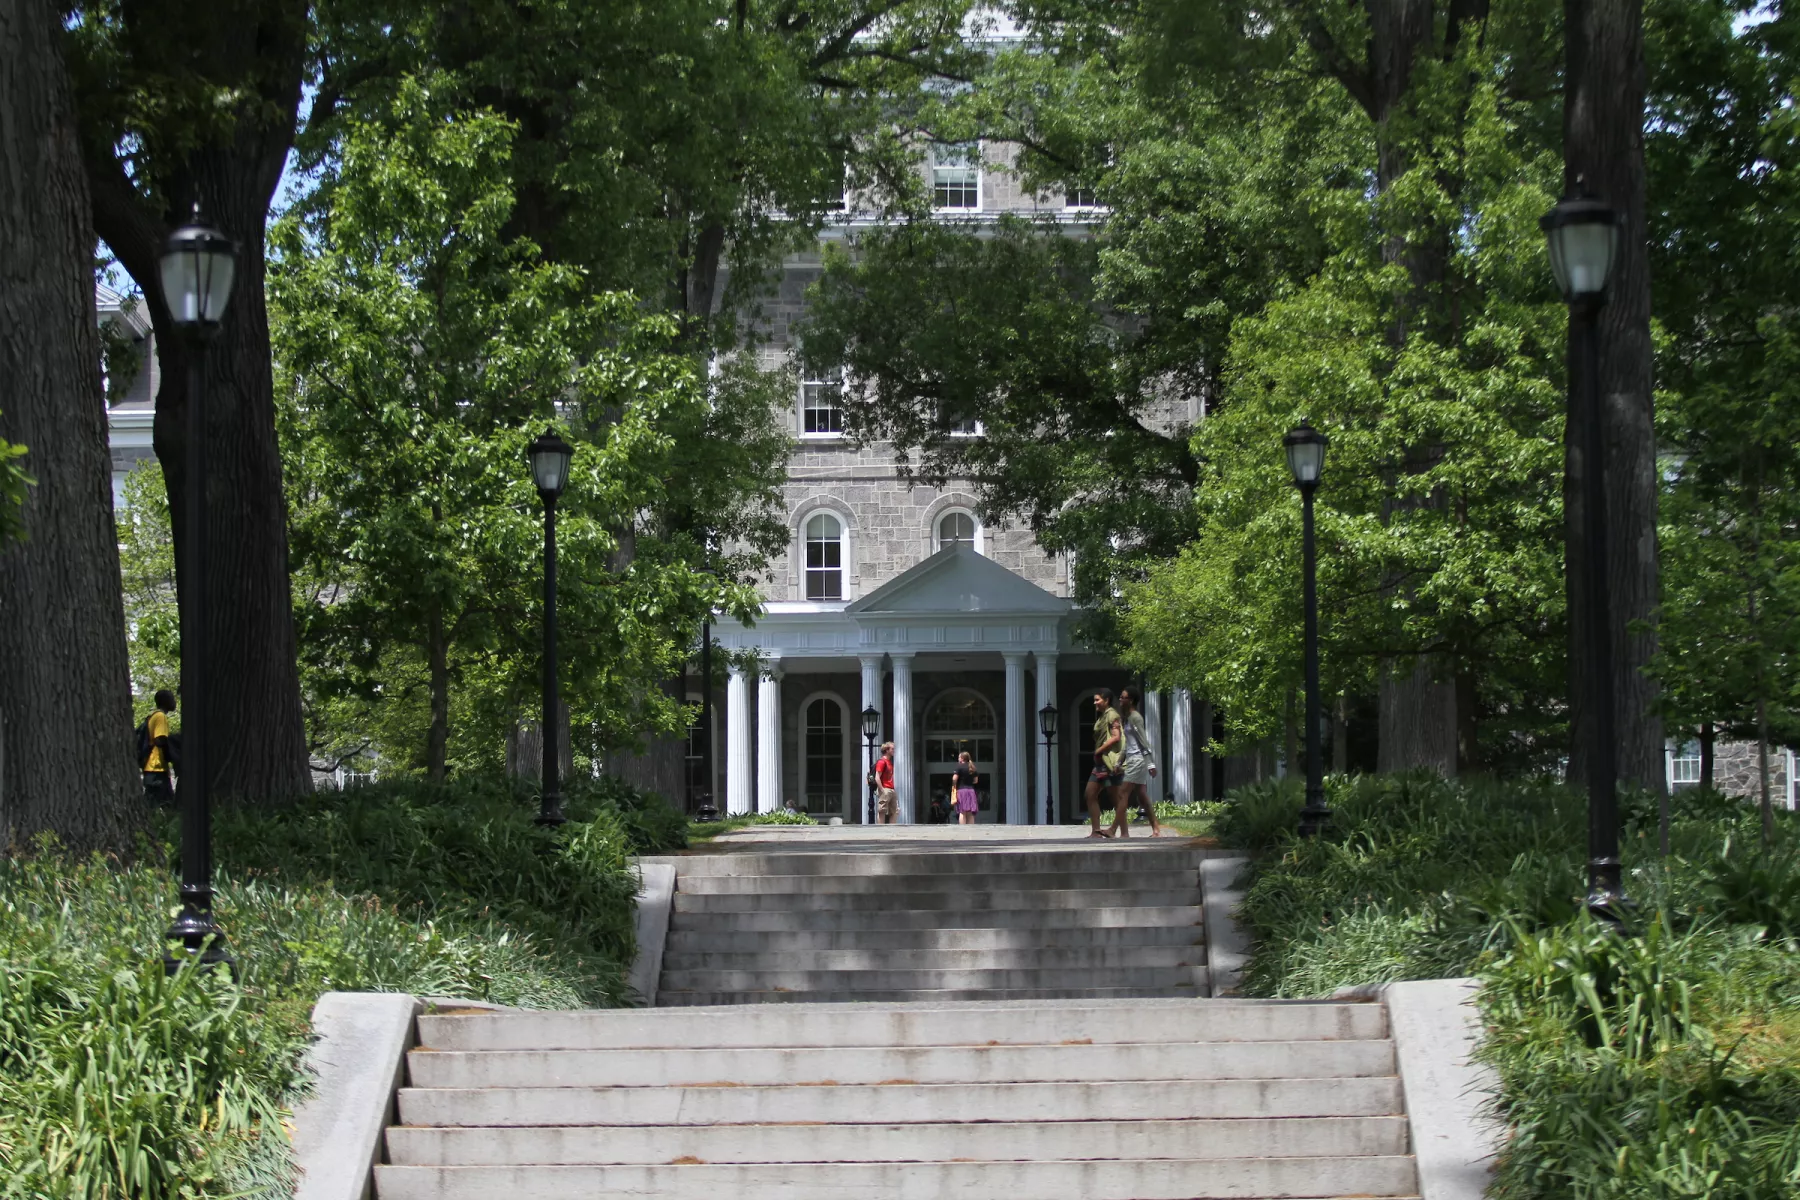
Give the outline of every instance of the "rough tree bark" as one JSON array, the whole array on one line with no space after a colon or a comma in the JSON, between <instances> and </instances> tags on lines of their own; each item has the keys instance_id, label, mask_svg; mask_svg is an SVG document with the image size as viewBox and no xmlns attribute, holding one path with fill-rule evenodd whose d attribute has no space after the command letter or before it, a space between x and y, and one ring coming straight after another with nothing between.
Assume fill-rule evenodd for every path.
<instances>
[{"instance_id":1,"label":"rough tree bark","mask_svg":"<svg viewBox=\"0 0 1800 1200\"><path fill-rule=\"evenodd\" d=\"M74 849L127 849L139 787L132 762L130 689L92 274L93 233L70 84L58 43L59 10L42 0L0 0L0 381L0 438L28 446L25 468L37 479L22 509L27 541L0 549L0 817L0 851L40 831L52 832Z\"/></svg>"},{"instance_id":2,"label":"rough tree bark","mask_svg":"<svg viewBox=\"0 0 1800 1200\"><path fill-rule=\"evenodd\" d=\"M152 161L149 176L128 174L105 92L86 98L84 146L96 231L143 290L164 369L156 403L154 442L169 494L180 591L185 592L186 429L188 353L162 295L156 262L163 239L200 202L208 219L240 243L237 282L228 317L206 357L209 454L208 630L211 671L208 682L209 754L214 795L265 798L310 790L288 572L286 513L275 428L268 321L264 295L266 218L293 139L306 51L307 5L297 0L239 0L221 5L144 4L119 34L119 48L137 74L166 69L156 56L179 53L184 70L239 101L237 110L206 126L157 130L172 146L194 141L193 149Z\"/></svg>"},{"instance_id":3,"label":"rough tree bark","mask_svg":"<svg viewBox=\"0 0 1800 1200\"><path fill-rule=\"evenodd\" d=\"M1624 213L1618 256L1598 326L1600 386L1607 424L1608 574L1610 590L1619 782L1660 792L1664 787L1662 724L1656 710L1656 684L1645 671L1657 649L1654 621L1659 586L1656 517L1655 439L1652 424L1652 350L1644 140L1646 75L1641 0L1564 0L1567 65L1564 115L1565 185L1572 189L1580 176L1590 191ZM1580 646L1572 644L1588 602L1578 565L1585 557L1581 484L1586 469L1572 425L1566 428L1564 489L1571 662L1580 662ZM1573 748L1570 775L1584 779L1591 705L1578 670L1570 673Z\"/></svg>"}]
</instances>

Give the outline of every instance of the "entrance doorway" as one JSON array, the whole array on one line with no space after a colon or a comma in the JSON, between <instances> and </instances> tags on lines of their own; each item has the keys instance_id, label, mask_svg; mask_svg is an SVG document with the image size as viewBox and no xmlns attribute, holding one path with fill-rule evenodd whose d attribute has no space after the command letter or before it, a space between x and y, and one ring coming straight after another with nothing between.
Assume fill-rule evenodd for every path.
<instances>
[{"instance_id":1,"label":"entrance doorway","mask_svg":"<svg viewBox=\"0 0 1800 1200\"><path fill-rule=\"evenodd\" d=\"M993 799L1001 794L995 776L997 765L997 720L992 706L977 692L957 688L940 696L928 709L924 722L923 774L927 785L926 812L933 803L950 804L952 779L961 751L969 751L979 779L977 790L979 809L976 819L978 823L991 823L1000 818Z\"/></svg>"}]
</instances>

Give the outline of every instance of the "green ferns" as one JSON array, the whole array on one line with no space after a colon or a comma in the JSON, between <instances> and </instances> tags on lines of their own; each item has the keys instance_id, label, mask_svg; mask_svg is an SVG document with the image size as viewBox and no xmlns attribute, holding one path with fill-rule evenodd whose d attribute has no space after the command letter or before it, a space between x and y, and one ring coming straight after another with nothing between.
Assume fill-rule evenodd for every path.
<instances>
[{"instance_id":1,"label":"green ferns","mask_svg":"<svg viewBox=\"0 0 1800 1200\"><path fill-rule=\"evenodd\" d=\"M1800 960L1793 937L1800 928L1800 825L1783 815L1774 846L1763 847L1754 807L1710 794L1682 793L1673 799L1671 858L1656 857L1657 807L1654 797L1630 796L1624 805L1627 888L1637 906L1625 933L1591 921L1582 911L1586 797L1555 785L1400 777L1332 781L1333 827L1312 843L1293 836L1301 797L1285 785L1263 785L1240 792L1218 823L1225 838L1257 854L1244 912L1259 941L1245 989L1263 995L1316 996L1352 984L1472 974L1480 978L1488 1037L1481 1053L1503 1082L1496 1108L1513 1130L1490 1194L1498 1200L1783 1200L1800 1193Z\"/></svg>"}]
</instances>

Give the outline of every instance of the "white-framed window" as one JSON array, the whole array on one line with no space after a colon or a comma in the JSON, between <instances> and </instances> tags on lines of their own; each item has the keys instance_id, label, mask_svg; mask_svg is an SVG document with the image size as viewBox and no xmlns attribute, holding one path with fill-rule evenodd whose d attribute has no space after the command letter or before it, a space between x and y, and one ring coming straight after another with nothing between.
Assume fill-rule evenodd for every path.
<instances>
[{"instance_id":1,"label":"white-framed window","mask_svg":"<svg viewBox=\"0 0 1800 1200\"><path fill-rule=\"evenodd\" d=\"M1077 181L1069 186L1064 202L1065 208L1090 210L1101 208L1095 188L1089 183Z\"/></svg>"},{"instance_id":2,"label":"white-framed window","mask_svg":"<svg viewBox=\"0 0 1800 1200\"><path fill-rule=\"evenodd\" d=\"M805 598L810 601L837 601L845 598L844 575L844 527L838 516L830 512L816 512L807 519L803 528L803 538Z\"/></svg>"},{"instance_id":3,"label":"white-framed window","mask_svg":"<svg viewBox=\"0 0 1800 1200\"><path fill-rule=\"evenodd\" d=\"M983 432L982 423L974 417L953 414L946 419L945 425L948 436L973 438L981 436Z\"/></svg>"},{"instance_id":4,"label":"white-framed window","mask_svg":"<svg viewBox=\"0 0 1800 1200\"><path fill-rule=\"evenodd\" d=\"M1699 743L1695 740L1681 744L1675 748L1670 759L1670 775L1669 782L1672 787L1689 787L1698 786L1701 781L1701 755Z\"/></svg>"},{"instance_id":5,"label":"white-framed window","mask_svg":"<svg viewBox=\"0 0 1800 1200\"><path fill-rule=\"evenodd\" d=\"M806 812L814 814L843 812L846 788L845 725L843 706L833 697L817 697L806 703L803 716L804 728L803 800Z\"/></svg>"},{"instance_id":6,"label":"white-framed window","mask_svg":"<svg viewBox=\"0 0 1800 1200\"><path fill-rule=\"evenodd\" d=\"M843 383L841 371L834 368L814 373L814 377L805 379L801 382L801 435L807 438L835 438L844 435Z\"/></svg>"},{"instance_id":7,"label":"white-framed window","mask_svg":"<svg viewBox=\"0 0 1800 1200\"><path fill-rule=\"evenodd\" d=\"M933 208L940 210L979 210L981 206L980 187L980 152L978 143L959 143L946 145L934 145L931 151Z\"/></svg>"},{"instance_id":8,"label":"white-framed window","mask_svg":"<svg viewBox=\"0 0 1800 1200\"><path fill-rule=\"evenodd\" d=\"M938 551L953 545L964 545L978 553L982 552L981 527L973 515L965 510L955 509L942 514L937 518L934 533L934 545Z\"/></svg>"}]
</instances>

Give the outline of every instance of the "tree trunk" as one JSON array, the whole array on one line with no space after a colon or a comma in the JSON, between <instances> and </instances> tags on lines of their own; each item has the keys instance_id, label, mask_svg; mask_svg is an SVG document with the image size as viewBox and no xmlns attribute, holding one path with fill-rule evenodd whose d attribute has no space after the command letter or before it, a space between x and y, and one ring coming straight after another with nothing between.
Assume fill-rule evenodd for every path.
<instances>
[{"instance_id":1,"label":"tree trunk","mask_svg":"<svg viewBox=\"0 0 1800 1200\"><path fill-rule=\"evenodd\" d=\"M427 774L430 782L443 783L447 776L448 700L449 676L447 661L447 642L441 605L434 604L429 618L426 649L428 662L430 719L426 757Z\"/></svg>"},{"instance_id":2,"label":"tree trunk","mask_svg":"<svg viewBox=\"0 0 1800 1200\"><path fill-rule=\"evenodd\" d=\"M1348 768L1347 735L1347 697L1341 693L1337 696L1333 712L1331 732L1332 742L1332 774L1340 776L1347 774Z\"/></svg>"},{"instance_id":3,"label":"tree trunk","mask_svg":"<svg viewBox=\"0 0 1800 1200\"><path fill-rule=\"evenodd\" d=\"M1382 672L1378 702L1378 771L1385 772L1424 768L1454 778L1457 762L1454 682L1437 678L1431 656L1420 656L1406 675L1399 675L1391 665Z\"/></svg>"},{"instance_id":4,"label":"tree trunk","mask_svg":"<svg viewBox=\"0 0 1800 1200\"><path fill-rule=\"evenodd\" d=\"M208 653L215 668L207 681L208 745L214 795L261 799L310 790L288 572L286 510L275 430L269 332L264 293L266 215L292 143L306 53L308 7L297 0L265 0L224 6L151 5L128 30L121 44L143 70L168 45L189 48L185 69L240 96L236 113L220 115L228 128L184 153L160 160L152 185L162 209L155 208L116 156L116 141L104 138L110 113L94 111L85 148L96 230L143 291L162 364L153 440L169 495L180 592L184 592L188 348L173 324L161 290L157 258L166 232L187 220L196 199L208 219L240 244L231 308L205 359L208 414ZM110 98L99 94L90 102L103 107Z\"/></svg>"},{"instance_id":5,"label":"tree trunk","mask_svg":"<svg viewBox=\"0 0 1800 1200\"><path fill-rule=\"evenodd\" d=\"M1436 116L1421 121L1411 99L1415 68L1422 56L1452 54L1466 28L1486 21L1487 0L1450 0L1446 7L1439 46L1439 0L1366 0L1369 22L1367 72L1345 81L1374 124L1377 147L1377 193L1383 195L1410 167L1401 136L1419 137L1418 130L1397 134L1396 123L1424 126ZM1441 681L1452 675L1451 665L1441 654L1418 655L1410 670L1402 671L1393 659L1383 662L1378 697L1379 757L1382 771L1424 768L1454 775L1459 728L1458 689ZM1433 336L1433 326L1447 326L1443 289L1451 248L1448 228L1411 240L1392 232L1381 243L1384 261L1406 267L1410 285L1389 338L1398 351L1412 337ZM1410 470L1425 469L1440 456L1440 449L1416 447L1408 454ZM1434 498L1414 502L1437 505L1445 501ZM1442 330L1453 341L1455 330Z\"/></svg>"},{"instance_id":6,"label":"tree trunk","mask_svg":"<svg viewBox=\"0 0 1800 1200\"><path fill-rule=\"evenodd\" d=\"M1656 710L1657 686L1645 670L1656 652L1655 614L1659 587L1656 536L1657 487L1652 409L1652 356L1644 148L1645 68L1641 0L1564 0L1567 65L1564 117L1565 186L1572 189L1580 176L1590 191L1623 213L1619 250L1598 327L1600 388L1607 427L1608 578L1611 594L1615 724L1620 782L1660 791L1664 786L1662 725ZM1571 661L1581 660L1577 639L1588 601L1575 565L1585 560L1581 483L1585 469L1574 428L1566 425L1564 488ZM1570 701L1572 730L1571 777L1585 778L1590 705L1579 671L1571 671Z\"/></svg>"},{"instance_id":7,"label":"tree trunk","mask_svg":"<svg viewBox=\"0 0 1800 1200\"><path fill-rule=\"evenodd\" d=\"M1715 788L1715 726L1710 720L1702 724L1699 732L1700 754L1700 785L1709 791Z\"/></svg>"},{"instance_id":8,"label":"tree trunk","mask_svg":"<svg viewBox=\"0 0 1800 1200\"><path fill-rule=\"evenodd\" d=\"M27 446L25 468L38 482L28 490L22 514L26 541L0 550L0 850L47 830L75 850L128 849L140 789L132 759L130 685L100 363L92 261L94 241L70 84L61 54L59 9L38 0L0 0L0 381L0 438Z\"/></svg>"}]
</instances>

